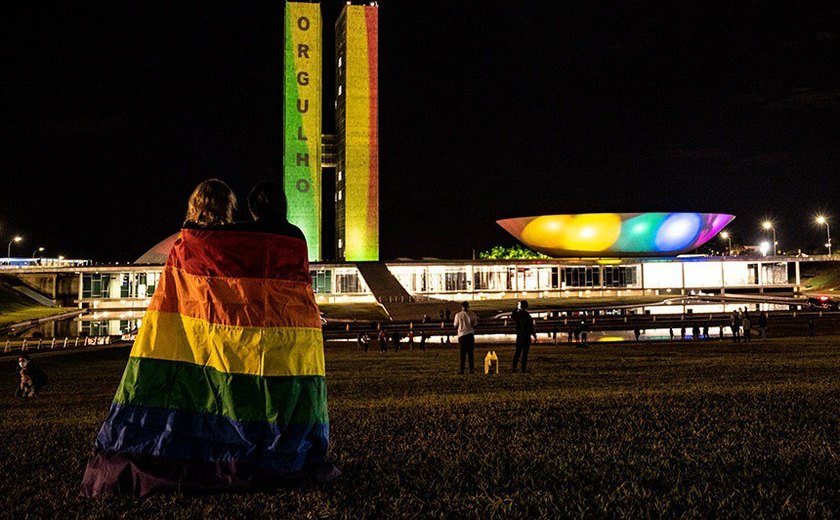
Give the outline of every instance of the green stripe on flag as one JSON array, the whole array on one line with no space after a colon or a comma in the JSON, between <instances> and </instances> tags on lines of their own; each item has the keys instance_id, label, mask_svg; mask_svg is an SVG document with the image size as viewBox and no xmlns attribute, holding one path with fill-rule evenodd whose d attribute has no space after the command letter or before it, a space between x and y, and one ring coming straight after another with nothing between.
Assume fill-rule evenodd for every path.
<instances>
[{"instance_id":1,"label":"green stripe on flag","mask_svg":"<svg viewBox=\"0 0 840 520\"><path fill-rule=\"evenodd\" d=\"M116 403L178 409L194 412L216 414L238 421L265 421L282 425L328 424L326 385L324 376L274 376L264 377L251 375L222 373L212 368L186 363L147 358L130 357L121 382L114 399Z\"/></svg>"}]
</instances>

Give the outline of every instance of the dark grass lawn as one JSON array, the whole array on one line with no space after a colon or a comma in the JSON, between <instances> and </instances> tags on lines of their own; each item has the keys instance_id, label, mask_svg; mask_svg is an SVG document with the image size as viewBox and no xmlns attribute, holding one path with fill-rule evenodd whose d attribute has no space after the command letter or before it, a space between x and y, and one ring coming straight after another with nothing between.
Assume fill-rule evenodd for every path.
<instances>
[{"instance_id":1,"label":"dark grass lawn","mask_svg":"<svg viewBox=\"0 0 840 520\"><path fill-rule=\"evenodd\" d=\"M341 480L321 489L310 486L259 493L206 496L158 496L147 499L85 500L77 496L82 471L97 428L105 416L128 352L125 348L37 358L52 377L49 390L31 402L13 399L13 358L0 358L3 394L0 403L0 516L43 518L63 517L166 517L175 518L468 516L623 517L832 517L840 511L840 337L824 337L753 342L753 350L729 343L685 344L597 345L587 349L538 345L532 349L531 374L457 376L455 349L377 354L330 348L327 353L332 431L332 456L345 472ZM511 359L511 348L498 349L505 370Z\"/></svg>"}]
</instances>

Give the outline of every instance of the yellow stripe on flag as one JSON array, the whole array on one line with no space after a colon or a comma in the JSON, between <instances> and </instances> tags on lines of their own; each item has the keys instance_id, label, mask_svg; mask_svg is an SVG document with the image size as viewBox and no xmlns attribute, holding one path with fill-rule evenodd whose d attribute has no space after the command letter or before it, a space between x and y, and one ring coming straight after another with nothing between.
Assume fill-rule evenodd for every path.
<instances>
[{"instance_id":1,"label":"yellow stripe on flag","mask_svg":"<svg viewBox=\"0 0 840 520\"><path fill-rule=\"evenodd\" d=\"M216 324L174 313L149 310L146 314L131 353L131 357L148 358L184 362L211 367L221 372L267 376L325 376L322 333L318 328L277 327L273 328L244 327Z\"/></svg>"}]
</instances>

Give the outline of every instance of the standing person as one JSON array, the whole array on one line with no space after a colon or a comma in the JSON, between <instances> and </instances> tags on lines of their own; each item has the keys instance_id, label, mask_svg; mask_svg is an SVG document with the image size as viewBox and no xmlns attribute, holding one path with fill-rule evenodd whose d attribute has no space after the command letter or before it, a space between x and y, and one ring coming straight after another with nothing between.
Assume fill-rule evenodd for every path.
<instances>
[{"instance_id":1,"label":"standing person","mask_svg":"<svg viewBox=\"0 0 840 520\"><path fill-rule=\"evenodd\" d=\"M421 332L420 343L420 347L421 351L425 352L426 348L426 342L428 338L428 334L424 331Z\"/></svg>"},{"instance_id":2,"label":"standing person","mask_svg":"<svg viewBox=\"0 0 840 520\"><path fill-rule=\"evenodd\" d=\"M751 321L750 317L749 312L745 310L743 314L742 320L743 334L744 341L749 342L751 341Z\"/></svg>"},{"instance_id":3,"label":"standing person","mask_svg":"<svg viewBox=\"0 0 840 520\"><path fill-rule=\"evenodd\" d=\"M378 336L379 344L380 348L380 352L387 352L388 348L387 343L388 343L387 336L384 330L385 329L380 329Z\"/></svg>"},{"instance_id":4,"label":"standing person","mask_svg":"<svg viewBox=\"0 0 840 520\"><path fill-rule=\"evenodd\" d=\"M227 229L236 198L224 182L213 179L200 184L189 199L186 224L173 246L136 339L109 414L99 430L81 485L81 495L92 497L126 494L145 496L158 492L201 493L252 489L264 485L277 485L307 476L324 483L341 473L327 461L329 429L321 320L309 273L305 239L271 232L246 232ZM287 420L289 416L308 417L305 429Z\"/></svg>"},{"instance_id":5,"label":"standing person","mask_svg":"<svg viewBox=\"0 0 840 520\"><path fill-rule=\"evenodd\" d=\"M408 347L410 351L413 351L414 341L414 332L411 328L408 332L407 337Z\"/></svg>"},{"instance_id":6,"label":"standing person","mask_svg":"<svg viewBox=\"0 0 840 520\"><path fill-rule=\"evenodd\" d=\"M448 323L450 321L451 315L451 311L447 308L446 307L445 314L445 321Z\"/></svg>"},{"instance_id":7,"label":"standing person","mask_svg":"<svg viewBox=\"0 0 840 520\"><path fill-rule=\"evenodd\" d=\"M673 328L672 326L669 330L670 341L673 341L675 337Z\"/></svg>"},{"instance_id":8,"label":"standing person","mask_svg":"<svg viewBox=\"0 0 840 520\"><path fill-rule=\"evenodd\" d=\"M461 312L455 315L455 332L458 336L458 343L461 348L461 367L458 371L459 375L464 373L464 363L469 356L470 360L470 374L475 373L475 329L478 324L478 316L470 310L470 302L463 302L461 305Z\"/></svg>"},{"instance_id":9,"label":"standing person","mask_svg":"<svg viewBox=\"0 0 840 520\"><path fill-rule=\"evenodd\" d=\"M766 311L760 313L758 321L759 331L760 329L760 339L766 339L766 332L768 324L768 315Z\"/></svg>"},{"instance_id":10,"label":"standing person","mask_svg":"<svg viewBox=\"0 0 840 520\"><path fill-rule=\"evenodd\" d=\"M579 331L580 337L580 342L579 347L588 347L588 336L589 326L584 317L581 321L579 326L577 330Z\"/></svg>"},{"instance_id":11,"label":"standing person","mask_svg":"<svg viewBox=\"0 0 840 520\"><path fill-rule=\"evenodd\" d=\"M693 341L697 341L701 339L700 325L698 323L694 323L692 327L692 339Z\"/></svg>"},{"instance_id":12,"label":"standing person","mask_svg":"<svg viewBox=\"0 0 840 520\"><path fill-rule=\"evenodd\" d=\"M733 310L730 319L730 326L732 333L732 338L734 343L737 343L739 340L741 321L737 310Z\"/></svg>"},{"instance_id":13,"label":"standing person","mask_svg":"<svg viewBox=\"0 0 840 520\"><path fill-rule=\"evenodd\" d=\"M521 357L521 369L522 373L527 373L527 361L532 337L536 342L537 338L534 326L533 319L527 309L529 306L527 300L521 300L515 324L516 328L516 348L513 363L513 372L517 372L517 366Z\"/></svg>"},{"instance_id":14,"label":"standing person","mask_svg":"<svg viewBox=\"0 0 840 520\"><path fill-rule=\"evenodd\" d=\"M401 345L400 343L401 341L402 336L399 331L395 330L394 330L391 335L393 347L395 352L399 352Z\"/></svg>"},{"instance_id":15,"label":"standing person","mask_svg":"<svg viewBox=\"0 0 840 520\"><path fill-rule=\"evenodd\" d=\"M638 342L640 341L640 335L641 333L639 327L635 327L633 333L634 333L635 341Z\"/></svg>"},{"instance_id":16,"label":"standing person","mask_svg":"<svg viewBox=\"0 0 840 520\"><path fill-rule=\"evenodd\" d=\"M459 374L464 374L465 364L466 358L469 357L469 370L471 374L474 373L474 357L475 335L475 328L478 323L478 318L476 314L469 310L469 302L465 301L461 304L462 310L455 315L454 322L460 348L460 365Z\"/></svg>"},{"instance_id":17,"label":"standing person","mask_svg":"<svg viewBox=\"0 0 840 520\"><path fill-rule=\"evenodd\" d=\"M552 327L552 333L551 331L553 342L555 346L558 344L557 334L558 336L558 328L556 324L555 323Z\"/></svg>"}]
</instances>

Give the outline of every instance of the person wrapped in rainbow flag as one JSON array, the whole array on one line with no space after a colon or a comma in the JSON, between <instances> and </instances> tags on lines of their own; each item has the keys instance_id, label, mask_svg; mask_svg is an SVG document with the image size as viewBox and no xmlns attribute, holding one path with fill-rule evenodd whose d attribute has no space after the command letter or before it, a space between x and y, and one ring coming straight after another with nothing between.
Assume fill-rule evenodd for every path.
<instances>
[{"instance_id":1,"label":"person wrapped in rainbow flag","mask_svg":"<svg viewBox=\"0 0 840 520\"><path fill-rule=\"evenodd\" d=\"M259 219L251 223L231 224L236 197L225 183L214 179L200 184L191 197L185 226L176 238L135 342L108 416L100 429L82 481L82 495L91 497L130 494L143 496L162 491L203 492L260 488L311 477L322 483L341 474L326 458L329 438L323 342L320 317L309 276L306 244L299 230L285 221L285 199L282 195L281 220ZM252 214L278 193L264 182L261 191L249 198Z\"/></svg>"}]
</instances>

